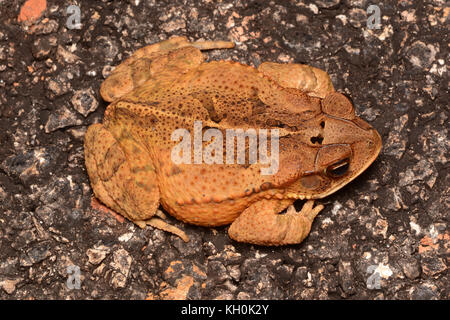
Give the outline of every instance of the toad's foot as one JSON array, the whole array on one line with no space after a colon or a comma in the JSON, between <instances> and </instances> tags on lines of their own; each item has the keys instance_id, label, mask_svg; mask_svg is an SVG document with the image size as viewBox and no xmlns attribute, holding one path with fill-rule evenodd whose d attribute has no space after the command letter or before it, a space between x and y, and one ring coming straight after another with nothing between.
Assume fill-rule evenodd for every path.
<instances>
[{"instance_id":1,"label":"toad's foot","mask_svg":"<svg viewBox=\"0 0 450 320\"><path fill-rule=\"evenodd\" d=\"M324 207L323 205L318 205L314 207L314 200L308 200L304 205L300 212L296 212L292 205L292 201L286 200L262 200L255 203L248 208L233 222L228 231L231 238L241 242L247 242L260 245L274 245L297 244L303 241L310 232L312 222L316 216ZM279 214L280 211L290 205L285 214Z\"/></svg>"},{"instance_id":2,"label":"toad's foot","mask_svg":"<svg viewBox=\"0 0 450 320\"><path fill-rule=\"evenodd\" d=\"M166 217L162 211L158 210L157 209L155 216L154 216L147 220L143 220L135 221L133 222L141 228L145 228L146 225L149 225L153 227L164 231L169 232L180 237L183 241L187 242L189 241L189 237L185 234L185 232L174 226L169 224L162 219L166 219Z\"/></svg>"},{"instance_id":3,"label":"toad's foot","mask_svg":"<svg viewBox=\"0 0 450 320\"><path fill-rule=\"evenodd\" d=\"M221 49L234 48L235 44L234 42L226 41L195 41L197 42L193 42L190 44L198 49L202 50Z\"/></svg>"}]
</instances>

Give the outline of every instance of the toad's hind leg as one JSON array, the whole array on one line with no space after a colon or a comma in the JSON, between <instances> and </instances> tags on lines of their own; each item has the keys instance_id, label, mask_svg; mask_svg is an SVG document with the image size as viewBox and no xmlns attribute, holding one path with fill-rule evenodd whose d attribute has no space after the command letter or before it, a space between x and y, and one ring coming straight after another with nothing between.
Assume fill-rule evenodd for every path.
<instances>
[{"instance_id":1,"label":"toad's hind leg","mask_svg":"<svg viewBox=\"0 0 450 320\"><path fill-rule=\"evenodd\" d=\"M283 87L288 88L293 88L301 90L311 96L323 98L335 90L334 89L330 77L326 72L320 69L306 65L300 64L281 64L270 62L264 62L257 69L262 73L275 81Z\"/></svg>"},{"instance_id":2,"label":"toad's hind leg","mask_svg":"<svg viewBox=\"0 0 450 320\"><path fill-rule=\"evenodd\" d=\"M296 212L293 206L289 207L285 214L278 214L284 209L292 203L292 200L262 200L253 204L249 207L233 222L228 231L231 238L238 241L251 243L261 245L274 245L297 244L303 241L310 232L312 222L317 214L323 209L322 205L313 206L315 201L311 200L307 201L300 212Z\"/></svg>"},{"instance_id":3,"label":"toad's hind leg","mask_svg":"<svg viewBox=\"0 0 450 320\"><path fill-rule=\"evenodd\" d=\"M174 37L161 42L146 46L137 50L127 59L113 70L110 76L101 84L100 93L104 100L111 102L131 92L135 89L151 79L168 77L173 79L185 72L201 64L204 60L200 50L231 48L234 47L234 43L225 41L204 41L190 42L184 37Z\"/></svg>"},{"instance_id":4,"label":"toad's hind leg","mask_svg":"<svg viewBox=\"0 0 450 320\"><path fill-rule=\"evenodd\" d=\"M88 128L85 138L85 151L86 167L95 196L106 205L135 223L142 228L148 225L176 234L186 241L189 239L184 232L166 223L157 211L160 197L156 174L147 154L137 144L133 144L132 140L127 141L127 145L131 145L136 157L133 161L129 161L130 155L126 153L114 136L100 124L94 124Z\"/></svg>"},{"instance_id":5,"label":"toad's hind leg","mask_svg":"<svg viewBox=\"0 0 450 320\"><path fill-rule=\"evenodd\" d=\"M196 41L189 44L199 49L200 50L204 50L221 49L232 48L235 46L234 42L226 41Z\"/></svg>"},{"instance_id":6,"label":"toad's hind leg","mask_svg":"<svg viewBox=\"0 0 450 320\"><path fill-rule=\"evenodd\" d=\"M146 220L134 221L139 227L143 228L147 225L149 225L155 228L168 232L172 233L176 235L182 239L183 241L188 242L189 238L183 231L176 227L164 221L166 218L165 214L161 211L157 210L154 216L149 219Z\"/></svg>"}]
</instances>

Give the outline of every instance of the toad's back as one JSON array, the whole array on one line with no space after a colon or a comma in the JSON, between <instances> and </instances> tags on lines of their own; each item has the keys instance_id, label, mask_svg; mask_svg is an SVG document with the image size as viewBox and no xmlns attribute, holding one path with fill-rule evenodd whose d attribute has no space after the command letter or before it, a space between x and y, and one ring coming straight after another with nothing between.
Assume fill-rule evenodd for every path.
<instances>
[{"instance_id":1,"label":"toad's back","mask_svg":"<svg viewBox=\"0 0 450 320\"><path fill-rule=\"evenodd\" d=\"M254 68L234 62L222 61L207 62L176 77L164 75L154 77L130 93L117 100L109 106L105 118L105 124L113 130L114 123L120 126L122 131L124 127L132 128L144 136L149 144L156 144L160 147L172 148L176 143L170 139L173 132L180 128L184 128L192 132L196 120L202 121L203 126L223 130L231 128L283 128L287 131L295 131L301 129L302 123L320 113L320 99L306 95L301 90L284 88L265 76Z\"/></svg>"}]
</instances>

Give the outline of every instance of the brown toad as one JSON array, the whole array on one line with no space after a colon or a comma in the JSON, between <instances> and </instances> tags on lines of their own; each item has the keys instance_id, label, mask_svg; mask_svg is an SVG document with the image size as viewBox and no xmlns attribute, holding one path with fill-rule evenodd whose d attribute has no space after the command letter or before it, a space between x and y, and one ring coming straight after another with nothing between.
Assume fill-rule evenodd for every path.
<instances>
[{"instance_id":1,"label":"brown toad","mask_svg":"<svg viewBox=\"0 0 450 320\"><path fill-rule=\"evenodd\" d=\"M334 91L330 78L324 71L304 65L292 64L263 63L257 69L234 62L220 61L205 63L200 50L233 47L231 42L189 42L181 36L140 49L114 70L101 86L101 96L111 103L106 110L103 123L90 125L85 138L85 153L86 165L95 196L108 206L142 227L148 224L177 234L187 241L186 234L163 221L159 205L176 218L188 223L204 226L217 226L231 224L229 234L234 240L264 245L278 245L299 243L308 235L314 218L323 208L322 204L314 207L314 199L322 198L336 191L354 179L375 160L381 149L381 138L375 129L355 115L352 103L343 95ZM276 171L272 174L261 174L267 163L249 161L250 154L243 163L195 162L196 150L187 156L188 162L173 161L173 151L179 144L172 134L181 128L192 134L201 122L200 134L212 129L224 134L231 130L254 130L259 133L269 131L266 143L278 141ZM226 143L203 136L200 141L204 151L210 146ZM291 205L298 199L308 199L301 211L297 213ZM245 151L249 151L250 136L245 141ZM272 149L269 156L276 155Z\"/></svg>"}]
</instances>

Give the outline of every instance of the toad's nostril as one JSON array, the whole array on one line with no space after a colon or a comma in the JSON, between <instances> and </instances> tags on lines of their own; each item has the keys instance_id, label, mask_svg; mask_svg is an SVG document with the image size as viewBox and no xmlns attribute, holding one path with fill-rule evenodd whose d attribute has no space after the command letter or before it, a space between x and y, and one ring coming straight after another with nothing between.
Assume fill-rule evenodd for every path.
<instances>
[{"instance_id":1,"label":"toad's nostril","mask_svg":"<svg viewBox=\"0 0 450 320\"><path fill-rule=\"evenodd\" d=\"M324 139L324 137L320 134L316 135L318 136L314 136L310 138L311 143L316 144L314 143L322 144L322 143Z\"/></svg>"}]
</instances>

